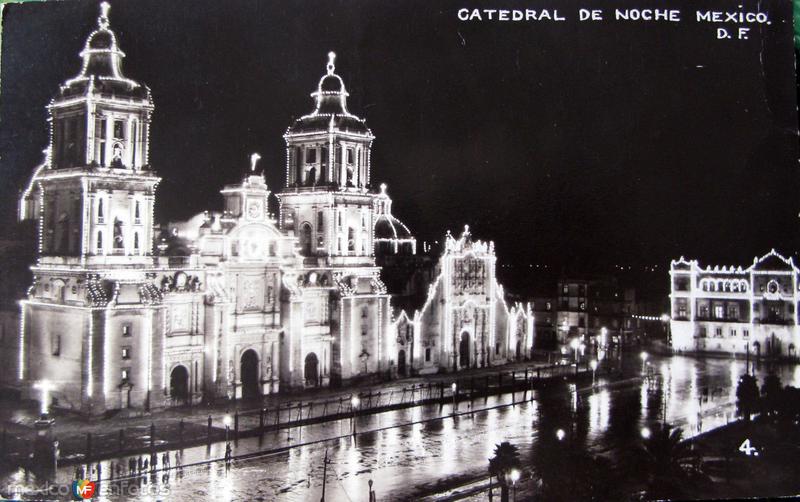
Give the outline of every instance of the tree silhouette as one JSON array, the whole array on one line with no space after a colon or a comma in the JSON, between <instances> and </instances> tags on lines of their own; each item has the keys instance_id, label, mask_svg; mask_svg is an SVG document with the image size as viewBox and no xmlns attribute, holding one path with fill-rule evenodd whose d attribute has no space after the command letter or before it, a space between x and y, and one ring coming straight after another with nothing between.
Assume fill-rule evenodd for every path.
<instances>
[{"instance_id":1,"label":"tree silhouette","mask_svg":"<svg viewBox=\"0 0 800 502\"><path fill-rule=\"evenodd\" d=\"M781 392L780 399L778 400L777 411L779 419L788 424L792 425L795 421L800 420L800 389L790 386L786 386Z\"/></svg>"},{"instance_id":2,"label":"tree silhouette","mask_svg":"<svg viewBox=\"0 0 800 502\"><path fill-rule=\"evenodd\" d=\"M507 442L503 442L495 446L494 457L489 460L489 469L490 475L497 477L501 490L501 502L508 502L508 476L513 469L520 469L519 451L517 447Z\"/></svg>"},{"instance_id":3,"label":"tree silhouette","mask_svg":"<svg viewBox=\"0 0 800 502\"><path fill-rule=\"evenodd\" d=\"M747 422L751 421L751 416L756 410L759 400L759 393L756 378L750 374L745 374L740 379L738 383L736 392L737 400L737 408L740 415L744 416Z\"/></svg>"},{"instance_id":4,"label":"tree silhouette","mask_svg":"<svg viewBox=\"0 0 800 502\"><path fill-rule=\"evenodd\" d=\"M781 398L783 391L780 379L776 374L771 373L765 377L764 383L761 389L761 393L763 406L763 411L769 416L775 416L780 405Z\"/></svg>"},{"instance_id":5,"label":"tree silhouette","mask_svg":"<svg viewBox=\"0 0 800 502\"><path fill-rule=\"evenodd\" d=\"M640 453L647 476L648 487L647 492L650 497L658 499L676 498L681 496L681 487L690 482L701 481L704 477L699 468L699 458L691 449L690 444L683 441L683 430L665 423L651 433L651 436L643 441Z\"/></svg>"}]
</instances>

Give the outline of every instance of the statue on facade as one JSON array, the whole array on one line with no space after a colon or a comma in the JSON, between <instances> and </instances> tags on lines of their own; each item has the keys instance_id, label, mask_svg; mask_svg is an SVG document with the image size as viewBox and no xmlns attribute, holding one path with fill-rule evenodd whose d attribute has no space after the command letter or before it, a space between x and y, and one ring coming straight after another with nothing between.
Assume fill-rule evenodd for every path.
<instances>
[{"instance_id":1,"label":"statue on facade","mask_svg":"<svg viewBox=\"0 0 800 502\"><path fill-rule=\"evenodd\" d=\"M124 244L122 228L123 224L119 218L115 218L114 222L113 231L113 247L116 249L124 249Z\"/></svg>"}]
</instances>

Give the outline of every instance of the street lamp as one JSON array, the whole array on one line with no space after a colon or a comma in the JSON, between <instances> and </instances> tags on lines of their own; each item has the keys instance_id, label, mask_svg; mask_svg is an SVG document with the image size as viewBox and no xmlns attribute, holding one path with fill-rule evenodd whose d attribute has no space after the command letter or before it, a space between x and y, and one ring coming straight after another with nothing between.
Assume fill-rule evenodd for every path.
<instances>
[{"instance_id":1,"label":"street lamp","mask_svg":"<svg viewBox=\"0 0 800 502\"><path fill-rule=\"evenodd\" d=\"M355 438L357 432L356 425L356 410L360 403L359 397L354 395L351 399L352 419L351 418L352 424L352 434Z\"/></svg>"},{"instance_id":2,"label":"street lamp","mask_svg":"<svg viewBox=\"0 0 800 502\"><path fill-rule=\"evenodd\" d=\"M578 349L580 345L578 338L573 338L570 343L570 347L574 350L574 355L575 361L577 364L578 358Z\"/></svg>"},{"instance_id":3,"label":"street lamp","mask_svg":"<svg viewBox=\"0 0 800 502\"><path fill-rule=\"evenodd\" d=\"M453 382L451 386L452 393L453 397L453 415L455 415L457 411L457 402L456 398L457 394L457 383Z\"/></svg>"},{"instance_id":4,"label":"street lamp","mask_svg":"<svg viewBox=\"0 0 800 502\"><path fill-rule=\"evenodd\" d=\"M564 438L565 437L565 433L563 429L558 429L556 432L556 436L559 441L562 441Z\"/></svg>"},{"instance_id":5,"label":"street lamp","mask_svg":"<svg viewBox=\"0 0 800 502\"><path fill-rule=\"evenodd\" d=\"M509 475L509 477L512 483L513 491L513 500L516 501L516 482L519 480L520 476L520 471L517 469L512 469Z\"/></svg>"},{"instance_id":6,"label":"street lamp","mask_svg":"<svg viewBox=\"0 0 800 502\"><path fill-rule=\"evenodd\" d=\"M55 385L48 380L44 379L32 385L33 387L41 392L41 406L40 411L42 419L46 419L49 411L49 399L50 391L55 389Z\"/></svg>"},{"instance_id":7,"label":"street lamp","mask_svg":"<svg viewBox=\"0 0 800 502\"><path fill-rule=\"evenodd\" d=\"M645 350L640 353L640 357L642 361L642 371L644 374L646 362L648 358L648 354Z\"/></svg>"},{"instance_id":8,"label":"street lamp","mask_svg":"<svg viewBox=\"0 0 800 502\"><path fill-rule=\"evenodd\" d=\"M647 439L649 439L651 436L651 432L649 428L647 427L643 427L641 430L641 434L642 438Z\"/></svg>"},{"instance_id":9,"label":"street lamp","mask_svg":"<svg viewBox=\"0 0 800 502\"><path fill-rule=\"evenodd\" d=\"M598 366L598 361L593 359L590 363L590 367L591 365L593 379L592 380L592 385L594 388L595 384L595 376L596 370Z\"/></svg>"},{"instance_id":10,"label":"street lamp","mask_svg":"<svg viewBox=\"0 0 800 502\"><path fill-rule=\"evenodd\" d=\"M227 444L229 441L229 430L232 423L232 419L230 415L226 414L223 418L223 423L225 426L225 438Z\"/></svg>"}]
</instances>

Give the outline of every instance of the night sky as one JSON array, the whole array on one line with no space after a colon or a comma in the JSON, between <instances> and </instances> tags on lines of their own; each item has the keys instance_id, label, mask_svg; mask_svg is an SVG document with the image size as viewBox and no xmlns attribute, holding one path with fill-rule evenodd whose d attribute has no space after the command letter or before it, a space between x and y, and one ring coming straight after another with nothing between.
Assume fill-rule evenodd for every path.
<instances>
[{"instance_id":1,"label":"night sky","mask_svg":"<svg viewBox=\"0 0 800 502\"><path fill-rule=\"evenodd\" d=\"M444 1L274 1L113 1L109 20L126 55L124 73L151 87L156 107L151 138L151 162L163 178L156 203L160 221L183 219L205 209L221 209L220 187L240 180L251 152L259 151L273 192L284 184L284 131L294 118L312 111L311 94L323 74L328 50L337 51L336 69L348 88L350 111L365 118L374 133L372 183L388 182L396 213L421 240L433 240L468 223L477 237L496 241L500 262L523 266L533 262L586 273L606 271L614 264L661 264L682 254L709 263L747 264L773 247L792 255L797 249L800 187L791 2L770 0L760 2L773 24L754 28L748 41L716 41L715 26L695 23L693 9L744 6L755 11L757 2L695 1L606 2L608 11L616 7L670 7L684 10L682 23L578 23L578 7L600 7L575 0L484 3L480 7L558 9L566 23L459 22L456 9L475 4ZM41 159L46 142L45 108L60 83L78 73L83 42L96 24L99 2L67 1L6 5L3 18L0 148L4 213L11 216L16 193Z\"/></svg>"}]
</instances>

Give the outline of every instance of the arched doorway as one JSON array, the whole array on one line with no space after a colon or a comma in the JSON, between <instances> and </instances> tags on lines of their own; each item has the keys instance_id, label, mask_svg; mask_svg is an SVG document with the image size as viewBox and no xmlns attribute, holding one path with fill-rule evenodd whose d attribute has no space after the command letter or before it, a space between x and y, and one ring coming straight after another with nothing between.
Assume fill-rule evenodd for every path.
<instances>
[{"instance_id":1,"label":"arched doorway","mask_svg":"<svg viewBox=\"0 0 800 502\"><path fill-rule=\"evenodd\" d=\"M189 396L189 373L186 367L178 365L171 371L170 378L170 395L176 404L184 404L188 402Z\"/></svg>"},{"instance_id":2,"label":"arched doorway","mask_svg":"<svg viewBox=\"0 0 800 502\"><path fill-rule=\"evenodd\" d=\"M468 368L470 364L470 337L469 332L465 331L461 335L461 339L459 347L459 366L462 368Z\"/></svg>"},{"instance_id":3,"label":"arched doorway","mask_svg":"<svg viewBox=\"0 0 800 502\"><path fill-rule=\"evenodd\" d=\"M300 238L301 254L307 256L311 256L312 252L312 229L310 223L305 223L301 226L300 233Z\"/></svg>"},{"instance_id":4,"label":"arched doorway","mask_svg":"<svg viewBox=\"0 0 800 502\"><path fill-rule=\"evenodd\" d=\"M760 342L756 341L753 345L755 352L755 357L758 358L761 356L761 351Z\"/></svg>"},{"instance_id":5,"label":"arched doorway","mask_svg":"<svg viewBox=\"0 0 800 502\"><path fill-rule=\"evenodd\" d=\"M246 399L256 397L260 395L259 388L259 373L258 369L259 361L258 356L254 350L248 349L241 355L241 364L240 368L242 391L242 397Z\"/></svg>"},{"instance_id":6,"label":"arched doorway","mask_svg":"<svg viewBox=\"0 0 800 502\"><path fill-rule=\"evenodd\" d=\"M318 386L319 382L319 362L317 357L315 353L311 352L306 356L304 369L305 383L306 386Z\"/></svg>"},{"instance_id":7,"label":"arched doorway","mask_svg":"<svg viewBox=\"0 0 800 502\"><path fill-rule=\"evenodd\" d=\"M405 351L401 349L398 353L398 375L402 376L406 376L406 355Z\"/></svg>"},{"instance_id":8,"label":"arched doorway","mask_svg":"<svg viewBox=\"0 0 800 502\"><path fill-rule=\"evenodd\" d=\"M767 343L767 349L769 357L779 357L782 352L781 340L772 332L770 340Z\"/></svg>"}]
</instances>

